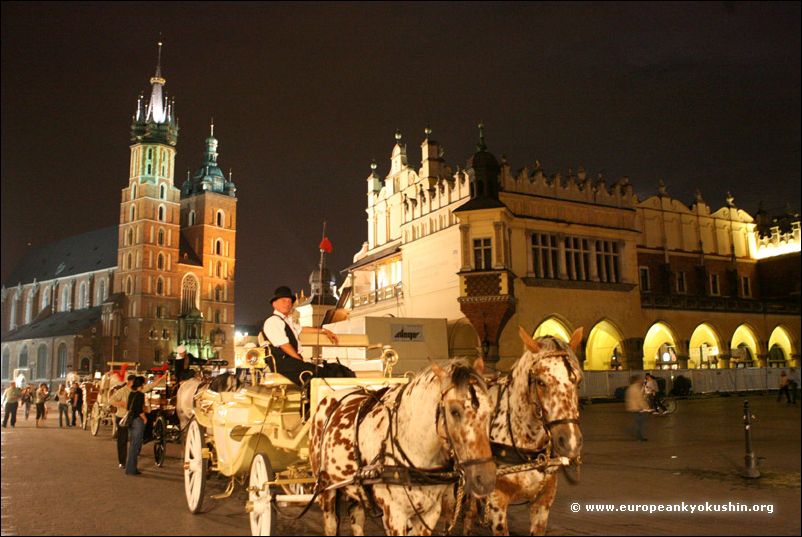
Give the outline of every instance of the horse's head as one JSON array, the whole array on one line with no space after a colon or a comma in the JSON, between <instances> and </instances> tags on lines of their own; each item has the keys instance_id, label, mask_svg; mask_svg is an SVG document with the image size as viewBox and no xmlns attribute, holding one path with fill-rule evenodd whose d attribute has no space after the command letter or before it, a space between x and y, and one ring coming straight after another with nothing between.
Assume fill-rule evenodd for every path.
<instances>
[{"instance_id":1,"label":"horse's head","mask_svg":"<svg viewBox=\"0 0 802 537\"><path fill-rule=\"evenodd\" d=\"M514 399L531 406L537 419L541 421L551 442L554 454L575 460L580 456L582 445L582 436L579 424L579 408L578 395L582 374L575 352L582 338L583 329L579 328L573 333L569 345L551 336L546 336L532 339L524 329L520 327L519 334L525 346L525 352L514 368L512 390L517 391L519 396Z\"/></svg>"},{"instance_id":2,"label":"horse's head","mask_svg":"<svg viewBox=\"0 0 802 537\"><path fill-rule=\"evenodd\" d=\"M496 468L490 447L489 432L489 423L492 410L485 383L482 377L484 364L480 357L472 367L463 361L453 361L445 371L435 364L431 367L441 383L441 400L438 410L437 426L441 436L447 441L456 464L464 471L466 492L480 498L491 493L495 486Z\"/></svg>"}]
</instances>

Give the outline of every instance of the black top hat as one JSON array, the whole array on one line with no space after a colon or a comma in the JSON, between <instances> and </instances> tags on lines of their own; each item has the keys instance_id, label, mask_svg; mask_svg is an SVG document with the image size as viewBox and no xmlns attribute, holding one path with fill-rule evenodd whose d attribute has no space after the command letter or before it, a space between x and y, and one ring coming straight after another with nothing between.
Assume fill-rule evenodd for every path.
<instances>
[{"instance_id":1,"label":"black top hat","mask_svg":"<svg viewBox=\"0 0 802 537\"><path fill-rule=\"evenodd\" d=\"M279 286L274 292L274 294L270 301L272 305L272 303L277 300L281 298L288 298L292 299L293 304L296 299L290 288L286 286Z\"/></svg>"}]
</instances>

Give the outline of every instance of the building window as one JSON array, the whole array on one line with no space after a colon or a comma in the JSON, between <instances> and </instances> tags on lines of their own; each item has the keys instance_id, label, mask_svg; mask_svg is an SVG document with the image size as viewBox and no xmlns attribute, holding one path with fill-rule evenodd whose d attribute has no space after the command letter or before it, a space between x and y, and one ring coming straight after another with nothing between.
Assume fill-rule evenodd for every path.
<instances>
[{"instance_id":1,"label":"building window","mask_svg":"<svg viewBox=\"0 0 802 537\"><path fill-rule=\"evenodd\" d=\"M158 306L156 306L156 317L159 318L164 318L164 306L160 305Z\"/></svg>"},{"instance_id":2,"label":"building window","mask_svg":"<svg viewBox=\"0 0 802 537\"><path fill-rule=\"evenodd\" d=\"M164 245L165 238L165 234L163 229L159 229L157 236L157 242L160 246Z\"/></svg>"},{"instance_id":3,"label":"building window","mask_svg":"<svg viewBox=\"0 0 802 537\"><path fill-rule=\"evenodd\" d=\"M686 275L683 271L675 272L676 292L679 294L684 294L687 292Z\"/></svg>"},{"instance_id":4,"label":"building window","mask_svg":"<svg viewBox=\"0 0 802 537\"><path fill-rule=\"evenodd\" d=\"M710 290L710 294L716 296L720 295L719 276L718 274L710 274L709 276Z\"/></svg>"},{"instance_id":5,"label":"building window","mask_svg":"<svg viewBox=\"0 0 802 537\"><path fill-rule=\"evenodd\" d=\"M99 280L98 285L96 298L95 305L99 305L105 300L106 296L106 282L105 278Z\"/></svg>"},{"instance_id":6,"label":"building window","mask_svg":"<svg viewBox=\"0 0 802 537\"><path fill-rule=\"evenodd\" d=\"M129 217L129 221L131 222L135 220L136 214L136 208L133 204L130 209Z\"/></svg>"},{"instance_id":7,"label":"building window","mask_svg":"<svg viewBox=\"0 0 802 537\"><path fill-rule=\"evenodd\" d=\"M164 255L161 253L159 253L157 259L157 269L159 270L163 270L164 268Z\"/></svg>"},{"instance_id":8,"label":"building window","mask_svg":"<svg viewBox=\"0 0 802 537\"><path fill-rule=\"evenodd\" d=\"M473 239L474 267L475 270L490 270L492 267L492 252L491 239L488 238Z\"/></svg>"},{"instance_id":9,"label":"building window","mask_svg":"<svg viewBox=\"0 0 802 537\"><path fill-rule=\"evenodd\" d=\"M222 301L223 293L222 287L218 285L218 286L215 287L214 296L215 301L219 301L218 302Z\"/></svg>"},{"instance_id":10,"label":"building window","mask_svg":"<svg viewBox=\"0 0 802 537\"><path fill-rule=\"evenodd\" d=\"M133 200L136 198L137 194L137 185L134 183L131 188L131 200Z\"/></svg>"},{"instance_id":11,"label":"building window","mask_svg":"<svg viewBox=\"0 0 802 537\"><path fill-rule=\"evenodd\" d=\"M48 307L49 307L50 303L50 294L51 292L50 287L46 287L40 292L42 293L41 302L41 310L43 310Z\"/></svg>"},{"instance_id":12,"label":"building window","mask_svg":"<svg viewBox=\"0 0 802 537\"><path fill-rule=\"evenodd\" d=\"M216 276L219 278L223 277L222 276L222 264L219 260L216 265Z\"/></svg>"},{"instance_id":13,"label":"building window","mask_svg":"<svg viewBox=\"0 0 802 537\"><path fill-rule=\"evenodd\" d=\"M216 222L218 227L223 227L224 225L224 215L223 211L218 211L216 217Z\"/></svg>"},{"instance_id":14,"label":"building window","mask_svg":"<svg viewBox=\"0 0 802 537\"><path fill-rule=\"evenodd\" d=\"M218 255L222 255L222 250L223 244L221 239L219 239L215 241L215 254Z\"/></svg>"},{"instance_id":15,"label":"building window","mask_svg":"<svg viewBox=\"0 0 802 537\"><path fill-rule=\"evenodd\" d=\"M70 286L69 284L65 284L62 288L61 298L61 302L59 310L65 312L69 310Z\"/></svg>"},{"instance_id":16,"label":"building window","mask_svg":"<svg viewBox=\"0 0 802 537\"><path fill-rule=\"evenodd\" d=\"M165 222L165 210L164 206L159 206L158 211L158 220L163 222L164 220Z\"/></svg>"},{"instance_id":17,"label":"building window","mask_svg":"<svg viewBox=\"0 0 802 537\"><path fill-rule=\"evenodd\" d=\"M604 282L615 283L620 282L620 257L619 246L617 242L607 240L605 241L596 241L596 246L597 268L600 280Z\"/></svg>"},{"instance_id":18,"label":"building window","mask_svg":"<svg viewBox=\"0 0 802 537\"><path fill-rule=\"evenodd\" d=\"M748 298L752 297L751 281L749 276L742 276L741 279L741 288L742 296Z\"/></svg>"},{"instance_id":19,"label":"building window","mask_svg":"<svg viewBox=\"0 0 802 537\"><path fill-rule=\"evenodd\" d=\"M39 346L37 351L36 376L37 379L44 379L48 377L47 366L47 346L43 344Z\"/></svg>"},{"instance_id":20,"label":"building window","mask_svg":"<svg viewBox=\"0 0 802 537\"><path fill-rule=\"evenodd\" d=\"M533 233L531 236L532 258L533 262L532 272L539 278L558 278L558 258L557 239L555 235L540 233Z\"/></svg>"},{"instance_id":21,"label":"building window","mask_svg":"<svg viewBox=\"0 0 802 537\"><path fill-rule=\"evenodd\" d=\"M216 324L220 324L221 321L220 320L221 318L219 309L214 312L214 321Z\"/></svg>"},{"instance_id":22,"label":"building window","mask_svg":"<svg viewBox=\"0 0 802 537\"><path fill-rule=\"evenodd\" d=\"M2 364L0 367L2 370L2 379L5 380L9 379L11 374L10 367L10 352L9 348L4 348L2 354Z\"/></svg>"},{"instance_id":23,"label":"building window","mask_svg":"<svg viewBox=\"0 0 802 537\"><path fill-rule=\"evenodd\" d=\"M87 307L88 303L88 287L86 282L82 282L79 289L79 309L83 309Z\"/></svg>"},{"instance_id":24,"label":"building window","mask_svg":"<svg viewBox=\"0 0 802 537\"><path fill-rule=\"evenodd\" d=\"M184 279L182 286L181 313L185 314L191 311L197 307L197 302L198 282L194 275L190 274Z\"/></svg>"},{"instance_id":25,"label":"building window","mask_svg":"<svg viewBox=\"0 0 802 537\"><path fill-rule=\"evenodd\" d=\"M159 197L160 199L165 200L166 198L166 187L163 183L161 186L160 184Z\"/></svg>"},{"instance_id":26,"label":"building window","mask_svg":"<svg viewBox=\"0 0 802 537\"><path fill-rule=\"evenodd\" d=\"M588 240L575 237L566 237L564 240L566 269L569 279L574 280L589 280L589 261Z\"/></svg>"},{"instance_id":27,"label":"building window","mask_svg":"<svg viewBox=\"0 0 802 537\"><path fill-rule=\"evenodd\" d=\"M159 295L163 295L164 293L164 281L160 276L158 279L157 277L156 288L156 294Z\"/></svg>"},{"instance_id":28,"label":"building window","mask_svg":"<svg viewBox=\"0 0 802 537\"><path fill-rule=\"evenodd\" d=\"M129 276L126 281L126 295L131 295L133 291L133 282L131 277Z\"/></svg>"},{"instance_id":29,"label":"building window","mask_svg":"<svg viewBox=\"0 0 802 537\"><path fill-rule=\"evenodd\" d=\"M651 290L650 279L650 272L648 267L639 267L639 275L640 287L642 292L647 292Z\"/></svg>"},{"instance_id":30,"label":"building window","mask_svg":"<svg viewBox=\"0 0 802 537\"><path fill-rule=\"evenodd\" d=\"M126 266L127 270L131 270L132 268L132 254L130 253L128 253L126 259Z\"/></svg>"},{"instance_id":31,"label":"building window","mask_svg":"<svg viewBox=\"0 0 802 537\"><path fill-rule=\"evenodd\" d=\"M59 378L65 378L67 371L67 348L66 344L62 343L58 346L57 357L57 372Z\"/></svg>"},{"instance_id":32,"label":"building window","mask_svg":"<svg viewBox=\"0 0 802 537\"><path fill-rule=\"evenodd\" d=\"M188 224L189 226L193 226L195 224L196 216L194 209L193 211L190 211L188 217Z\"/></svg>"},{"instance_id":33,"label":"building window","mask_svg":"<svg viewBox=\"0 0 802 537\"><path fill-rule=\"evenodd\" d=\"M22 349L19 355L18 362L18 368L28 368L28 349L26 344Z\"/></svg>"},{"instance_id":34,"label":"building window","mask_svg":"<svg viewBox=\"0 0 802 537\"><path fill-rule=\"evenodd\" d=\"M33 299L33 289L28 294L26 299L24 319L24 324L28 324L32 321Z\"/></svg>"},{"instance_id":35,"label":"building window","mask_svg":"<svg viewBox=\"0 0 802 537\"><path fill-rule=\"evenodd\" d=\"M125 241L124 245L127 246L131 246L133 243L133 230L129 228L126 232L125 237Z\"/></svg>"}]
</instances>

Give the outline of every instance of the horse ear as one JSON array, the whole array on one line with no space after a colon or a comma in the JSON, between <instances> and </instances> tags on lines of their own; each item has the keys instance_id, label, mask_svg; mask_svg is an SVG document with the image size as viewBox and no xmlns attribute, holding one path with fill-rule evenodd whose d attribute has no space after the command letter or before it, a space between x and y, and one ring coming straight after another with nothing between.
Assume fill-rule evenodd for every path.
<instances>
[{"instance_id":1,"label":"horse ear","mask_svg":"<svg viewBox=\"0 0 802 537\"><path fill-rule=\"evenodd\" d=\"M481 356L475 360L473 366L475 371L481 376L484 372L484 361L482 357Z\"/></svg>"},{"instance_id":2,"label":"horse ear","mask_svg":"<svg viewBox=\"0 0 802 537\"><path fill-rule=\"evenodd\" d=\"M572 350L576 351L580 344L583 336L583 327L578 327L573 333L569 344Z\"/></svg>"},{"instance_id":3,"label":"horse ear","mask_svg":"<svg viewBox=\"0 0 802 537\"><path fill-rule=\"evenodd\" d=\"M438 364L433 361L432 360L432 365L431 367L432 371L436 374L442 384L443 383L447 380L447 374Z\"/></svg>"},{"instance_id":4,"label":"horse ear","mask_svg":"<svg viewBox=\"0 0 802 537\"><path fill-rule=\"evenodd\" d=\"M538 343L534 340L524 328L519 325L519 336L527 349L533 353L537 353L540 351L540 347Z\"/></svg>"}]
</instances>

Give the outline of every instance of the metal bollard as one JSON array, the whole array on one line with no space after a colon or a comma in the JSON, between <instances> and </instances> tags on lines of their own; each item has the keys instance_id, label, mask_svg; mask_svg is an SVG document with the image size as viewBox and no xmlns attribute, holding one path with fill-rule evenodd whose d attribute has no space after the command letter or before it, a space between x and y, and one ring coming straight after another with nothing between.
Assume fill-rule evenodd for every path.
<instances>
[{"instance_id":1,"label":"metal bollard","mask_svg":"<svg viewBox=\"0 0 802 537\"><path fill-rule=\"evenodd\" d=\"M760 478L760 473L757 468L757 458L754 453L752 445L751 426L751 420L755 417L750 413L748 400L745 400L744 405L744 415L743 419L744 423L745 439L745 468L743 474L744 477L751 478Z\"/></svg>"}]
</instances>

